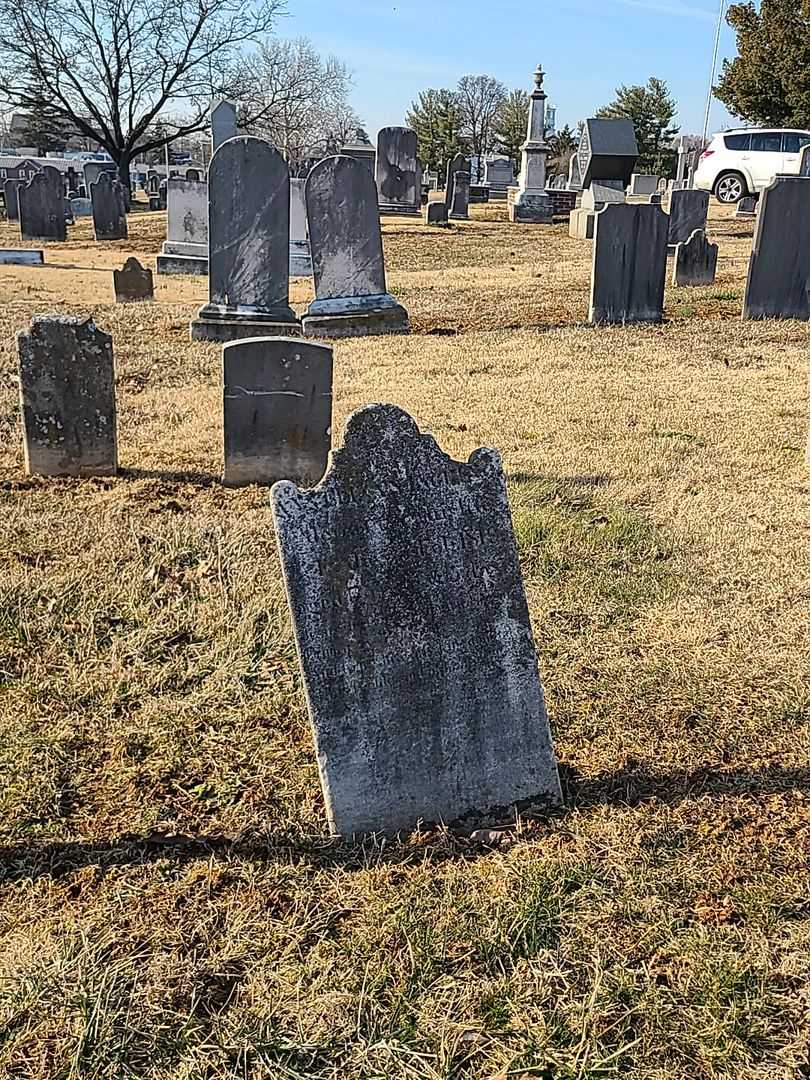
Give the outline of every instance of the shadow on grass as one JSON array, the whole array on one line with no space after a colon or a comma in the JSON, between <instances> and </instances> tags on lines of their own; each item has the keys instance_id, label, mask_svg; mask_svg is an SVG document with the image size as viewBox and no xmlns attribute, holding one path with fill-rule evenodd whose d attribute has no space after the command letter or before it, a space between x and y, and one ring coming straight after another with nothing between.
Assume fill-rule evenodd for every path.
<instances>
[{"instance_id":1,"label":"shadow on grass","mask_svg":"<svg viewBox=\"0 0 810 1080\"><path fill-rule=\"evenodd\" d=\"M170 483L179 484L194 484L200 487L222 486L222 480L221 476L210 473L191 471L171 471L156 469L120 468L117 476L131 480L159 480Z\"/></svg>"},{"instance_id":2,"label":"shadow on grass","mask_svg":"<svg viewBox=\"0 0 810 1080\"><path fill-rule=\"evenodd\" d=\"M46 877L59 878L91 865L103 871L122 866L133 867L168 861L174 866L212 856L253 862L295 865L314 869L338 867L349 872L377 865L412 865L470 861L489 855L490 848L467 835L444 828L390 840L372 836L361 843L349 843L326 836L250 835L235 838L219 835L198 836L154 834L149 836L124 835L108 841L82 841L27 845L23 843L0 847L0 885ZM566 807L541 817L525 816L534 829L546 822L564 819L570 809L586 810L597 806L632 807L647 801L670 805L705 796L760 796L810 790L810 768L773 767L758 772L707 767L660 776L631 768L585 780L576 771L563 766L561 770Z\"/></svg>"}]
</instances>

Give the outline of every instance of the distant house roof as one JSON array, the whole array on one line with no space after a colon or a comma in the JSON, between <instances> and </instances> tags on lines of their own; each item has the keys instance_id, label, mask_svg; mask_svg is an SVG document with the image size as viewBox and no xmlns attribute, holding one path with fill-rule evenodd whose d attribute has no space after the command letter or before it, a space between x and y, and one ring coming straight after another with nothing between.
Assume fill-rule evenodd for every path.
<instances>
[{"instance_id":1,"label":"distant house roof","mask_svg":"<svg viewBox=\"0 0 810 1080\"><path fill-rule=\"evenodd\" d=\"M42 158L33 156L11 155L0 155L0 168L18 168L26 164L41 168L47 165L52 166L66 173L69 167L76 167L77 163L74 159L62 158Z\"/></svg>"}]
</instances>

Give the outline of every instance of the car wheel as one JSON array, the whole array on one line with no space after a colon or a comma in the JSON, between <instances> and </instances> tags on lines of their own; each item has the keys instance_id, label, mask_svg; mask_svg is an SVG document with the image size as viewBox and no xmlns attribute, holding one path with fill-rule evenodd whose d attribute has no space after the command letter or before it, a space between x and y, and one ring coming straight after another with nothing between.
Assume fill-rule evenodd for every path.
<instances>
[{"instance_id":1,"label":"car wheel","mask_svg":"<svg viewBox=\"0 0 810 1080\"><path fill-rule=\"evenodd\" d=\"M741 174L734 172L721 174L716 182L714 192L716 197L721 203L728 204L736 203L748 194L747 186L745 180Z\"/></svg>"}]
</instances>

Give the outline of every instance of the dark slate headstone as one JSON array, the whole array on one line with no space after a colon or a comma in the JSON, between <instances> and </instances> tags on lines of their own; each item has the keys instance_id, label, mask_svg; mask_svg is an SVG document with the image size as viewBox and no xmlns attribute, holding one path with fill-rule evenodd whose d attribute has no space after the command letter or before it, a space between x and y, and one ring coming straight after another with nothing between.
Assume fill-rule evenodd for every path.
<instances>
[{"instance_id":1,"label":"dark slate headstone","mask_svg":"<svg viewBox=\"0 0 810 1080\"><path fill-rule=\"evenodd\" d=\"M469 159L462 154L457 154L447 162L446 173L445 192L444 201L449 215L451 209L453 197L454 177L457 172L468 172L471 176L471 164Z\"/></svg>"},{"instance_id":2,"label":"dark slate headstone","mask_svg":"<svg viewBox=\"0 0 810 1080\"><path fill-rule=\"evenodd\" d=\"M431 225L443 226L448 224L448 214L446 204L442 201L434 201L426 204L425 211L425 223Z\"/></svg>"},{"instance_id":3,"label":"dark slate headstone","mask_svg":"<svg viewBox=\"0 0 810 1080\"><path fill-rule=\"evenodd\" d=\"M684 189L682 190L673 190L670 195L669 206L669 245L673 246L687 241L696 230L706 230L710 196L709 192L695 189Z\"/></svg>"},{"instance_id":4,"label":"dark slate headstone","mask_svg":"<svg viewBox=\"0 0 810 1080\"><path fill-rule=\"evenodd\" d=\"M136 257L130 257L126 261L122 270L113 270L115 298L117 303L128 302L150 301L154 299L153 276L151 269L143 267Z\"/></svg>"},{"instance_id":5,"label":"dark slate headstone","mask_svg":"<svg viewBox=\"0 0 810 1080\"><path fill-rule=\"evenodd\" d=\"M288 338L254 338L225 344L223 351L224 481L227 485L271 484L284 478L304 487L313 487L324 475L331 445L332 373L332 350L326 346Z\"/></svg>"},{"instance_id":6,"label":"dark slate headstone","mask_svg":"<svg viewBox=\"0 0 810 1080\"><path fill-rule=\"evenodd\" d=\"M82 167L85 189L90 192L92 184L94 184L103 173L110 173L113 179L117 178L118 170L114 162L94 161L85 161Z\"/></svg>"},{"instance_id":7,"label":"dark slate headstone","mask_svg":"<svg viewBox=\"0 0 810 1080\"><path fill-rule=\"evenodd\" d=\"M90 186L94 233L97 241L122 240L128 237L125 199L123 185L108 171L103 171Z\"/></svg>"},{"instance_id":8,"label":"dark slate headstone","mask_svg":"<svg viewBox=\"0 0 810 1080\"><path fill-rule=\"evenodd\" d=\"M735 210L735 217L755 217L757 210L757 199L753 196L745 196L737 202Z\"/></svg>"},{"instance_id":9,"label":"dark slate headstone","mask_svg":"<svg viewBox=\"0 0 810 1080\"><path fill-rule=\"evenodd\" d=\"M810 319L810 177L779 176L762 194L757 217L743 306L743 319L765 318Z\"/></svg>"},{"instance_id":10,"label":"dark slate headstone","mask_svg":"<svg viewBox=\"0 0 810 1080\"><path fill-rule=\"evenodd\" d=\"M594 254L591 286L590 321L596 324L643 322L658 322L662 320L667 258L668 217L659 206L648 204L625 204L608 204L595 215Z\"/></svg>"},{"instance_id":11,"label":"dark slate headstone","mask_svg":"<svg viewBox=\"0 0 810 1080\"><path fill-rule=\"evenodd\" d=\"M593 181L606 180L621 180L625 189L630 181L638 154L638 149L632 120L616 118L590 118L585 121L578 149L579 169L583 187L589 186Z\"/></svg>"},{"instance_id":12,"label":"dark slate headstone","mask_svg":"<svg viewBox=\"0 0 810 1080\"><path fill-rule=\"evenodd\" d=\"M377 404L352 415L347 424L343 447L332 454L330 471L316 489L304 492L287 482L275 485L271 495L276 531L304 681L328 817L332 832L345 836L407 829L421 822L452 822L468 816L514 817L515 807L560 805L561 793L500 459L495 450L477 450L466 464L451 460L400 408Z\"/></svg>"},{"instance_id":13,"label":"dark slate headstone","mask_svg":"<svg viewBox=\"0 0 810 1080\"><path fill-rule=\"evenodd\" d=\"M112 338L96 328L92 320L68 316L35 316L28 332L18 333L21 396L26 470L29 474L86 476L115 474L117 467L115 392Z\"/></svg>"},{"instance_id":14,"label":"dark slate headstone","mask_svg":"<svg viewBox=\"0 0 810 1080\"><path fill-rule=\"evenodd\" d=\"M40 172L36 173L26 185L21 185L18 191L19 215L21 236L23 240L43 240L65 241L67 235L62 177L58 170L51 166L45 166Z\"/></svg>"},{"instance_id":15,"label":"dark slate headstone","mask_svg":"<svg viewBox=\"0 0 810 1080\"><path fill-rule=\"evenodd\" d=\"M17 179L7 179L4 184L4 196L7 219L9 221L19 221L19 210L18 193L21 185L21 181Z\"/></svg>"},{"instance_id":16,"label":"dark slate headstone","mask_svg":"<svg viewBox=\"0 0 810 1080\"><path fill-rule=\"evenodd\" d=\"M306 336L347 336L408 331L408 314L387 291L375 183L364 163L345 155L323 159L310 171L305 191L312 263L316 296L302 321Z\"/></svg>"},{"instance_id":17,"label":"dark slate headstone","mask_svg":"<svg viewBox=\"0 0 810 1080\"><path fill-rule=\"evenodd\" d=\"M221 341L295 331L299 324L289 304L289 252L290 184L288 167L280 153L266 141L254 137L238 136L222 144L211 160L208 177L209 219L209 300L191 327L192 339Z\"/></svg>"},{"instance_id":18,"label":"dark slate headstone","mask_svg":"<svg viewBox=\"0 0 810 1080\"><path fill-rule=\"evenodd\" d=\"M379 132L376 165L376 175L380 212L384 214L418 214L421 204L421 168L417 155L417 135L412 129L398 127L386 127Z\"/></svg>"},{"instance_id":19,"label":"dark slate headstone","mask_svg":"<svg viewBox=\"0 0 810 1080\"><path fill-rule=\"evenodd\" d=\"M715 279L718 254L718 245L709 242L704 230L695 230L687 242L676 245L672 281L675 286L697 286L714 284Z\"/></svg>"},{"instance_id":20,"label":"dark slate headstone","mask_svg":"<svg viewBox=\"0 0 810 1080\"><path fill-rule=\"evenodd\" d=\"M466 172L456 172L453 179L453 196L449 216L452 220L469 220L470 184L470 174Z\"/></svg>"}]
</instances>

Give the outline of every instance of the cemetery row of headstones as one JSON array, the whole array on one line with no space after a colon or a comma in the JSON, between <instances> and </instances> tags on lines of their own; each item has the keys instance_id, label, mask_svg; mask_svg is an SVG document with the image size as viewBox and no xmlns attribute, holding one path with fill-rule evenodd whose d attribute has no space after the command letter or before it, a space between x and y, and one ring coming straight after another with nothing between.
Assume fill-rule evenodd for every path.
<instances>
[{"instance_id":1,"label":"cemetery row of headstones","mask_svg":"<svg viewBox=\"0 0 810 1080\"><path fill-rule=\"evenodd\" d=\"M8 220L19 222L20 236L23 241L45 241L64 242L67 238L67 224L77 216L83 216L88 208L92 215L96 240L119 240L127 238L127 210L128 194L124 185L107 169L99 169L89 184L89 206L85 206L88 200L66 197L64 181L61 173L54 166L45 166L25 184L13 179L5 180L4 193Z\"/></svg>"},{"instance_id":2,"label":"cemetery row of headstones","mask_svg":"<svg viewBox=\"0 0 810 1080\"><path fill-rule=\"evenodd\" d=\"M451 460L402 410L390 405L369 406L348 418L343 446L331 457L332 357L330 348L296 339L255 339L228 343L223 350L224 480L230 484L272 484L272 512L306 693L328 818L334 833L351 836L479 816L503 816L505 808L555 808L562 797L500 458L494 450L477 450L466 463ZM118 469L112 340L88 319L39 316L18 339L26 468L45 475L111 475Z\"/></svg>"}]
</instances>

